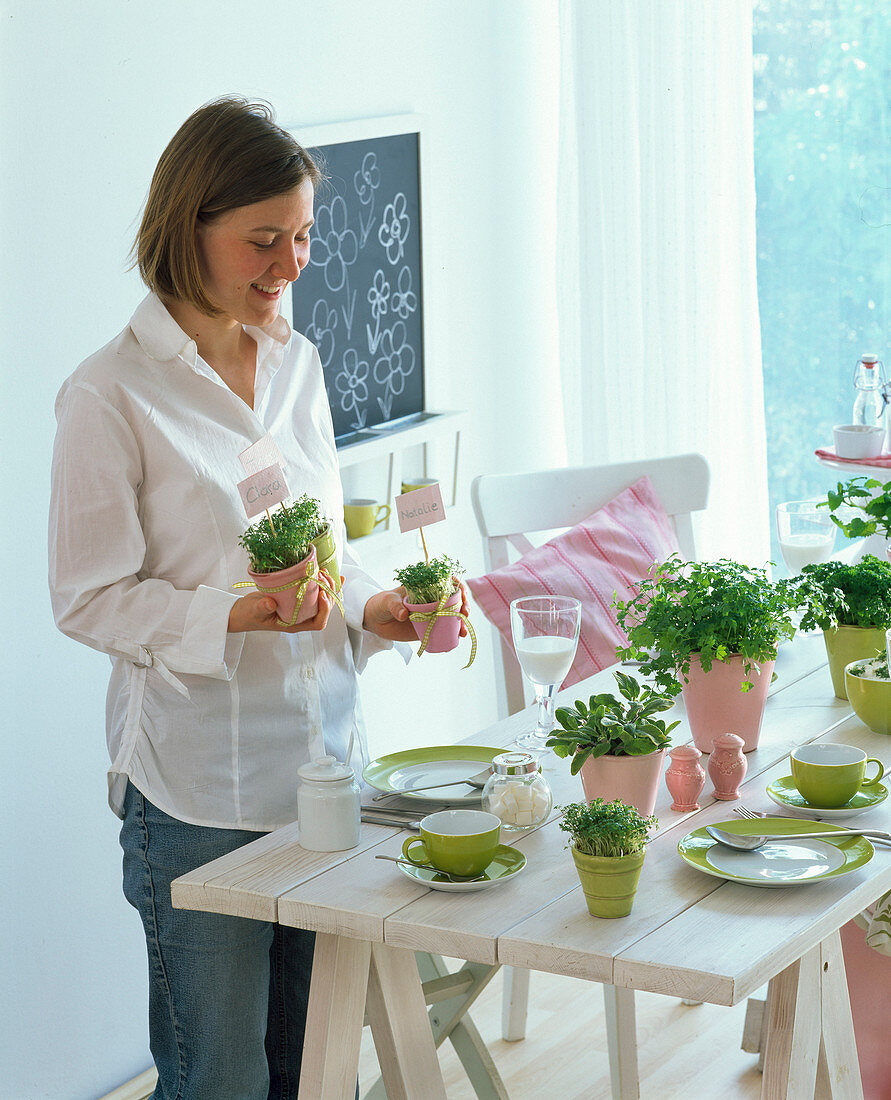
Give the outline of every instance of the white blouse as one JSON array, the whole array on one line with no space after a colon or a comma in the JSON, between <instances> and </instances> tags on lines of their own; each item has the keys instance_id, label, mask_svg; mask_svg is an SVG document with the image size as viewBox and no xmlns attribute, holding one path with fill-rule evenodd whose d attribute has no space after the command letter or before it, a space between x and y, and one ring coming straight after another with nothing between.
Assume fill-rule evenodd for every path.
<instances>
[{"instance_id":1,"label":"white blouse","mask_svg":"<svg viewBox=\"0 0 891 1100\"><path fill-rule=\"evenodd\" d=\"M111 655L112 669L107 699L109 805L120 815L128 776L151 802L182 821L217 827L270 830L296 819L297 767L327 752L344 759L351 745L363 759L366 753L356 717L357 676L369 654L392 645L361 629L365 603L380 587L361 568L346 543L339 472L321 365L316 348L280 318L267 328L245 328L258 344L254 411L235 395L198 355L197 347L153 294L143 300L124 331L74 371L58 395L49 538L51 595L57 626L70 637ZM308 492L334 521L347 621L333 608L325 631L289 634L261 631L227 634L229 608L242 592L232 585L247 578L248 558L237 540L249 524L236 485L246 476L238 454L270 432L285 459L284 472L293 498Z\"/></svg>"}]
</instances>

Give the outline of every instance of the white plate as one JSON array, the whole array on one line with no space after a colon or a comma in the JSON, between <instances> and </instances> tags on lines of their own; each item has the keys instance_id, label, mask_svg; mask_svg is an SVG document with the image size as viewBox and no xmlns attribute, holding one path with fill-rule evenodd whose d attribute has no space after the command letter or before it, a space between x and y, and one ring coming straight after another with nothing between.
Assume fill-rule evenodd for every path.
<instances>
[{"instance_id":1,"label":"white plate","mask_svg":"<svg viewBox=\"0 0 891 1100\"><path fill-rule=\"evenodd\" d=\"M706 859L715 870L738 880L745 879L763 886L783 886L823 877L845 865L845 857L838 848L819 839L772 842L754 851L739 851L717 844L707 852Z\"/></svg>"},{"instance_id":2,"label":"white plate","mask_svg":"<svg viewBox=\"0 0 891 1100\"><path fill-rule=\"evenodd\" d=\"M401 751L371 761L363 770L363 778L368 785L380 791L423 804L479 805L482 791L459 782L461 778L477 774L497 755L507 750L489 746L467 745L425 747ZM426 793L413 793L413 789L444 783L453 781L454 785L439 787ZM384 807L390 803L382 799L376 806Z\"/></svg>"},{"instance_id":3,"label":"white plate","mask_svg":"<svg viewBox=\"0 0 891 1100\"><path fill-rule=\"evenodd\" d=\"M716 842L702 827L686 835L678 844L678 852L685 861L707 874L758 887L785 887L811 884L829 880L856 870L872 858L874 850L867 838L842 834L838 840L817 838L784 838L770 841L761 848L750 852L738 851ZM778 834L835 830L838 826L788 818L771 818L770 831ZM716 824L730 832L740 835L760 834L765 828L766 820L737 819Z\"/></svg>"}]
</instances>

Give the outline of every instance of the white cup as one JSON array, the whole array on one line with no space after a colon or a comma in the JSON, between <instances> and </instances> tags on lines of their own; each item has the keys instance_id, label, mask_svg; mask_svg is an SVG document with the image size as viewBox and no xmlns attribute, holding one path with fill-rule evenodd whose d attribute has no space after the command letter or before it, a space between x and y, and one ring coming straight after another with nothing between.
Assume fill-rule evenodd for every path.
<instances>
[{"instance_id":1,"label":"white cup","mask_svg":"<svg viewBox=\"0 0 891 1100\"><path fill-rule=\"evenodd\" d=\"M838 425L833 428L836 455L841 458L860 459L875 457L881 454L884 441L884 430L883 426L858 425Z\"/></svg>"}]
</instances>

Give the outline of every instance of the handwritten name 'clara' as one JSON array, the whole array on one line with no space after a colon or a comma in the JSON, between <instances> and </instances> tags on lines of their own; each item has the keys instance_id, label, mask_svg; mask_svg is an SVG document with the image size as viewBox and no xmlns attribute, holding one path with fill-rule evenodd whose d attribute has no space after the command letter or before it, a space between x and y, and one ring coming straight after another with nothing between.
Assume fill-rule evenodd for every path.
<instances>
[{"instance_id":1,"label":"handwritten name 'clara'","mask_svg":"<svg viewBox=\"0 0 891 1100\"><path fill-rule=\"evenodd\" d=\"M281 483L276 479L262 486L252 486L248 488L246 495L247 502L251 504L255 503L264 496L271 496L282 491Z\"/></svg>"},{"instance_id":2,"label":"handwritten name 'clara'","mask_svg":"<svg viewBox=\"0 0 891 1100\"><path fill-rule=\"evenodd\" d=\"M400 517L404 520L415 518L421 515L435 513L439 511L438 503L434 502L429 504L425 503L419 506L409 509L400 506L399 513Z\"/></svg>"}]
</instances>

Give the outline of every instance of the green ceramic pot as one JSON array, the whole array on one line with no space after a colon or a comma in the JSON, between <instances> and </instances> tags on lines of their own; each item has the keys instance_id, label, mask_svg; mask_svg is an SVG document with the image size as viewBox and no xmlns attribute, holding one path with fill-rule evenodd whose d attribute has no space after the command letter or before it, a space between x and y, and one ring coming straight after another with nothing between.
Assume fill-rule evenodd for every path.
<instances>
[{"instance_id":1,"label":"green ceramic pot","mask_svg":"<svg viewBox=\"0 0 891 1100\"><path fill-rule=\"evenodd\" d=\"M588 855L580 852L572 844L570 847L585 897L588 910L592 915L603 918L613 918L627 916L631 911L645 855L644 851L634 855L614 858Z\"/></svg>"},{"instance_id":2,"label":"green ceramic pot","mask_svg":"<svg viewBox=\"0 0 891 1100\"><path fill-rule=\"evenodd\" d=\"M849 666L845 674L848 698L856 715L867 726L876 733L891 735L891 680L871 679L863 676L853 675ZM854 662L854 667L858 666L861 662Z\"/></svg>"},{"instance_id":3,"label":"green ceramic pot","mask_svg":"<svg viewBox=\"0 0 891 1100\"><path fill-rule=\"evenodd\" d=\"M326 569L334 582L335 591L339 592L341 589L340 568L337 560L335 543L332 525L329 521L322 533L311 541L316 548L318 565L320 569Z\"/></svg>"},{"instance_id":4,"label":"green ceramic pot","mask_svg":"<svg viewBox=\"0 0 891 1100\"><path fill-rule=\"evenodd\" d=\"M855 661L870 658L885 652L885 629L843 625L824 632L824 636L835 697L842 699L848 699L845 682L845 667Z\"/></svg>"}]
</instances>

